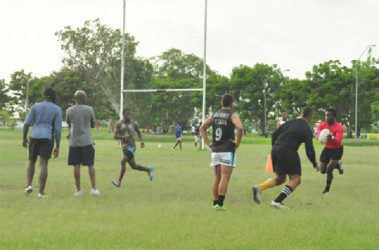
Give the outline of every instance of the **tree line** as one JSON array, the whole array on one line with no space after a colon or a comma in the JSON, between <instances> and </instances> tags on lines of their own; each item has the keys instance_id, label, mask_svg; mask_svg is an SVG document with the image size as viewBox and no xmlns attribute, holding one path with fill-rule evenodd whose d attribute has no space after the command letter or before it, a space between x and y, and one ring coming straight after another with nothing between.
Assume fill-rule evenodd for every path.
<instances>
[{"instance_id":1,"label":"tree line","mask_svg":"<svg viewBox=\"0 0 379 250\"><path fill-rule=\"evenodd\" d=\"M268 122L269 131L274 130L276 122L282 110L286 110L290 118L296 118L304 106L312 106L315 110L315 121L324 120L324 110L331 107L337 110L339 121L346 127L349 137L356 129L359 136L361 129L374 132L379 124L379 71L376 59L372 57L369 49L366 61L351 61L351 67L342 66L338 60L332 60L315 65L305 73L305 79L293 79L286 77L278 66L259 63L251 66L241 65L234 67L229 77L223 76L207 65L206 70L206 117L214 110L219 109L221 96L227 92L232 94L236 101L236 110L244 124L263 133L265 116ZM122 33L119 29L113 29L101 24L100 19L85 21L83 27L75 28L68 26L55 33L66 55L61 69L47 76L36 77L21 70L12 73L9 84L0 78L1 121L4 123L17 113L23 120L27 110L33 103L41 101L43 89L49 86L58 91L57 104L64 110L74 104L73 93L80 88L87 92L87 104L93 106L98 120L117 120L120 112L120 92ZM153 58L143 58L135 56L138 43L132 35L125 34L125 53L124 84L127 89L147 89L202 88L203 76L203 59L193 54L187 54L177 48L172 48ZM157 93L124 93L124 106L133 110L133 118L143 126L168 128L179 121L185 126L195 125L200 121L202 113L202 92L161 92ZM354 128L355 114L355 98L356 68L359 74L358 111L358 128ZM24 104L28 96L28 105Z\"/></svg>"}]
</instances>

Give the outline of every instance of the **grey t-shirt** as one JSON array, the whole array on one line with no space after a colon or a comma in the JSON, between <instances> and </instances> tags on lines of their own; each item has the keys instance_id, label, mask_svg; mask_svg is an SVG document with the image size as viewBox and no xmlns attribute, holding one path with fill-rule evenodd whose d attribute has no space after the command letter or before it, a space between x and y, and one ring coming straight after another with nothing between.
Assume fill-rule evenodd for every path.
<instances>
[{"instance_id":1,"label":"grey t-shirt","mask_svg":"<svg viewBox=\"0 0 379 250\"><path fill-rule=\"evenodd\" d=\"M75 147L81 147L93 144L93 140L91 132L91 127L94 127L95 121L95 115L92 107L85 105L74 105L66 110L66 122L71 125L70 134L69 145Z\"/></svg>"}]
</instances>

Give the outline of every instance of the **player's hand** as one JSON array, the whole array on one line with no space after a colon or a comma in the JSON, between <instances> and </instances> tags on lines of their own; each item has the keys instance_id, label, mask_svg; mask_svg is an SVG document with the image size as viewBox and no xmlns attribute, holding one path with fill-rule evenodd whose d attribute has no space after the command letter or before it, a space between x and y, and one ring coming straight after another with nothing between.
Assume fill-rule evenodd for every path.
<instances>
[{"instance_id":1,"label":"player's hand","mask_svg":"<svg viewBox=\"0 0 379 250\"><path fill-rule=\"evenodd\" d=\"M26 148L28 147L28 139L24 139L22 143L22 146Z\"/></svg>"},{"instance_id":2,"label":"player's hand","mask_svg":"<svg viewBox=\"0 0 379 250\"><path fill-rule=\"evenodd\" d=\"M53 156L53 159L57 158L59 155L59 148L55 148L53 151L52 158Z\"/></svg>"},{"instance_id":3,"label":"player's hand","mask_svg":"<svg viewBox=\"0 0 379 250\"><path fill-rule=\"evenodd\" d=\"M327 141L329 141L333 139L333 137L334 139L333 134L331 134L331 133L327 135Z\"/></svg>"},{"instance_id":4,"label":"player's hand","mask_svg":"<svg viewBox=\"0 0 379 250\"><path fill-rule=\"evenodd\" d=\"M145 147L144 141L142 141L140 142L141 148L143 148Z\"/></svg>"},{"instance_id":5,"label":"player's hand","mask_svg":"<svg viewBox=\"0 0 379 250\"><path fill-rule=\"evenodd\" d=\"M319 172L320 170L320 168L318 164L315 168L316 172Z\"/></svg>"}]
</instances>

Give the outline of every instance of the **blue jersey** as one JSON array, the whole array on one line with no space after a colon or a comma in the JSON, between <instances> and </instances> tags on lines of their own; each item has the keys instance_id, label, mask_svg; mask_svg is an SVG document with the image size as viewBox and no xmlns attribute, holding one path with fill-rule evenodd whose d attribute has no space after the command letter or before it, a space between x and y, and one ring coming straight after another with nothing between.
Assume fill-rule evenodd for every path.
<instances>
[{"instance_id":1,"label":"blue jersey","mask_svg":"<svg viewBox=\"0 0 379 250\"><path fill-rule=\"evenodd\" d=\"M54 133L56 144L58 147L60 144L61 135L62 127L62 113L61 108L53 103L48 101L44 101L44 102L33 104L26 118L24 123L23 134L23 138L26 139L28 132L29 128L33 123L33 129L30 137L36 139L53 139L53 127L55 132Z\"/></svg>"},{"instance_id":2,"label":"blue jersey","mask_svg":"<svg viewBox=\"0 0 379 250\"><path fill-rule=\"evenodd\" d=\"M176 139L177 138L181 138L182 131L182 127L180 125L176 125L175 130Z\"/></svg>"}]
</instances>

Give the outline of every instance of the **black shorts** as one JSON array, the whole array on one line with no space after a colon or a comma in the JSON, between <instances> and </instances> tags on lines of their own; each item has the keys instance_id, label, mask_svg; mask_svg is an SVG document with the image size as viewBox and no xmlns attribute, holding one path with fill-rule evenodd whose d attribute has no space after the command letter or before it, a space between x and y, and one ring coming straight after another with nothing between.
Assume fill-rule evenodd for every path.
<instances>
[{"instance_id":1,"label":"black shorts","mask_svg":"<svg viewBox=\"0 0 379 250\"><path fill-rule=\"evenodd\" d=\"M130 147L128 148L123 148L123 155L127 157L128 158L128 162L133 159L135 151L136 151L136 148L134 147Z\"/></svg>"},{"instance_id":2,"label":"black shorts","mask_svg":"<svg viewBox=\"0 0 379 250\"><path fill-rule=\"evenodd\" d=\"M328 163L331 159L335 160L339 160L342 158L343 154L343 145L342 147L333 149L331 149L324 147L324 148L320 156L320 161L323 163Z\"/></svg>"},{"instance_id":3,"label":"black shorts","mask_svg":"<svg viewBox=\"0 0 379 250\"><path fill-rule=\"evenodd\" d=\"M86 146L80 147L74 147L70 146L69 148L68 165L77 165L92 166L94 165L95 151L94 146L95 145L91 144Z\"/></svg>"},{"instance_id":4,"label":"black shorts","mask_svg":"<svg viewBox=\"0 0 379 250\"><path fill-rule=\"evenodd\" d=\"M38 156L48 159L50 159L53 149L53 141L49 139L38 139L30 138L29 143L29 160L31 160L36 161L36 160Z\"/></svg>"},{"instance_id":5,"label":"black shorts","mask_svg":"<svg viewBox=\"0 0 379 250\"><path fill-rule=\"evenodd\" d=\"M301 165L300 158L298 154L295 150L288 149L288 147L282 146L274 146L271 151L271 153L273 168L274 172L280 174L297 175L301 176Z\"/></svg>"}]
</instances>

